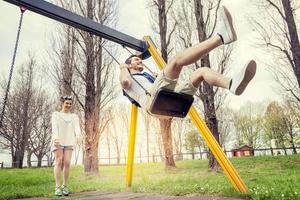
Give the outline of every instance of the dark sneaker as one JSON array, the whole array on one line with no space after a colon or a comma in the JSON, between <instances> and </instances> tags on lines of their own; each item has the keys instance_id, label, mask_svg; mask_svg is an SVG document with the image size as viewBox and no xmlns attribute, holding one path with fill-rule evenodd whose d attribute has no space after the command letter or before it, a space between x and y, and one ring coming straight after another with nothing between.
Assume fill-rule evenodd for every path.
<instances>
[{"instance_id":1,"label":"dark sneaker","mask_svg":"<svg viewBox=\"0 0 300 200\"><path fill-rule=\"evenodd\" d=\"M244 91L248 84L253 78L256 72L256 62L253 60L249 60L251 61L248 61L244 68L241 71L241 72L231 79L231 84L229 89L233 94L237 95L241 95Z\"/></svg>"}]
</instances>

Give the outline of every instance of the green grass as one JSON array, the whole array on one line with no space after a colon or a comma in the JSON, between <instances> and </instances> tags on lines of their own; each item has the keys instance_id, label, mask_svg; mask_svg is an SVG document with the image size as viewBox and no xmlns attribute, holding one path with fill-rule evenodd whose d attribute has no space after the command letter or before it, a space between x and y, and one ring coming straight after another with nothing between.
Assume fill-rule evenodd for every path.
<instances>
[{"instance_id":1,"label":"green grass","mask_svg":"<svg viewBox=\"0 0 300 200\"><path fill-rule=\"evenodd\" d=\"M137 192L159 193L170 195L203 194L207 195L211 194L230 197L241 197L246 199L263 200L289 200L300 199L300 155L290 155L292 156L259 157L235 158L231 160L233 164L250 190L248 194L240 194L235 191L233 187L223 173L211 172L207 171L207 161L196 160L192 161L181 161L176 163L178 168L166 171L163 163L136 164L134 168L133 184L130 191ZM43 168L41 169L6 169L0 170L0 199L9 199L26 197L47 196L53 196L54 187L53 168ZM75 166L71 168L71 173L69 186L73 192L87 191L92 190L108 191L112 192L125 191L125 176L126 166L100 166L100 176L85 176L83 170L83 166Z\"/></svg>"}]
</instances>

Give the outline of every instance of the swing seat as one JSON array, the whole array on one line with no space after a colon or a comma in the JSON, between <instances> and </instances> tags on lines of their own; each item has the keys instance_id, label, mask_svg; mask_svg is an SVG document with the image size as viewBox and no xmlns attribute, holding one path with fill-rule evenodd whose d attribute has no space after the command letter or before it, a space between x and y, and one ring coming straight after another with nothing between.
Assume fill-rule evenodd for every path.
<instances>
[{"instance_id":1,"label":"swing seat","mask_svg":"<svg viewBox=\"0 0 300 200\"><path fill-rule=\"evenodd\" d=\"M193 96L181 93L178 93L168 89L162 88L156 92L153 101L149 109L150 112L155 115L160 115L174 117L182 118L186 117L187 114L194 100Z\"/></svg>"}]
</instances>

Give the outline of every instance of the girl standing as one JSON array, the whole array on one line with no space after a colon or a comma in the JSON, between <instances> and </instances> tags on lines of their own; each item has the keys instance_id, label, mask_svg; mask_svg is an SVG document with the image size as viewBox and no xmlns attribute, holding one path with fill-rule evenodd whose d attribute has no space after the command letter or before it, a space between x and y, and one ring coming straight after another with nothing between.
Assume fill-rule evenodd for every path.
<instances>
[{"instance_id":1,"label":"girl standing","mask_svg":"<svg viewBox=\"0 0 300 200\"><path fill-rule=\"evenodd\" d=\"M54 174L56 184L55 191L55 196L63 196L61 195L67 196L69 195L68 182L70 165L73 149L75 145L80 143L80 137L81 133L80 132L79 117L75 114L70 112L73 102L73 98L70 96L62 96L61 98L62 106L62 110L53 112L52 117L52 151L54 154L55 159ZM64 174L63 179L63 183L61 186L61 173L62 169Z\"/></svg>"}]
</instances>

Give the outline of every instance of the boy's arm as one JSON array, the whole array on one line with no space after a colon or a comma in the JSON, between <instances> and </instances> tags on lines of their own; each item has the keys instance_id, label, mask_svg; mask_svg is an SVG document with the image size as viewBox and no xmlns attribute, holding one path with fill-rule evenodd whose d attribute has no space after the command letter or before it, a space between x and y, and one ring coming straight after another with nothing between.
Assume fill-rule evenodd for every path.
<instances>
[{"instance_id":1,"label":"boy's arm","mask_svg":"<svg viewBox=\"0 0 300 200\"><path fill-rule=\"evenodd\" d=\"M126 64L121 64L120 67L120 75L119 79L122 87L124 89L129 89L131 85L132 81L132 79L129 73L128 69L128 65Z\"/></svg>"}]
</instances>

